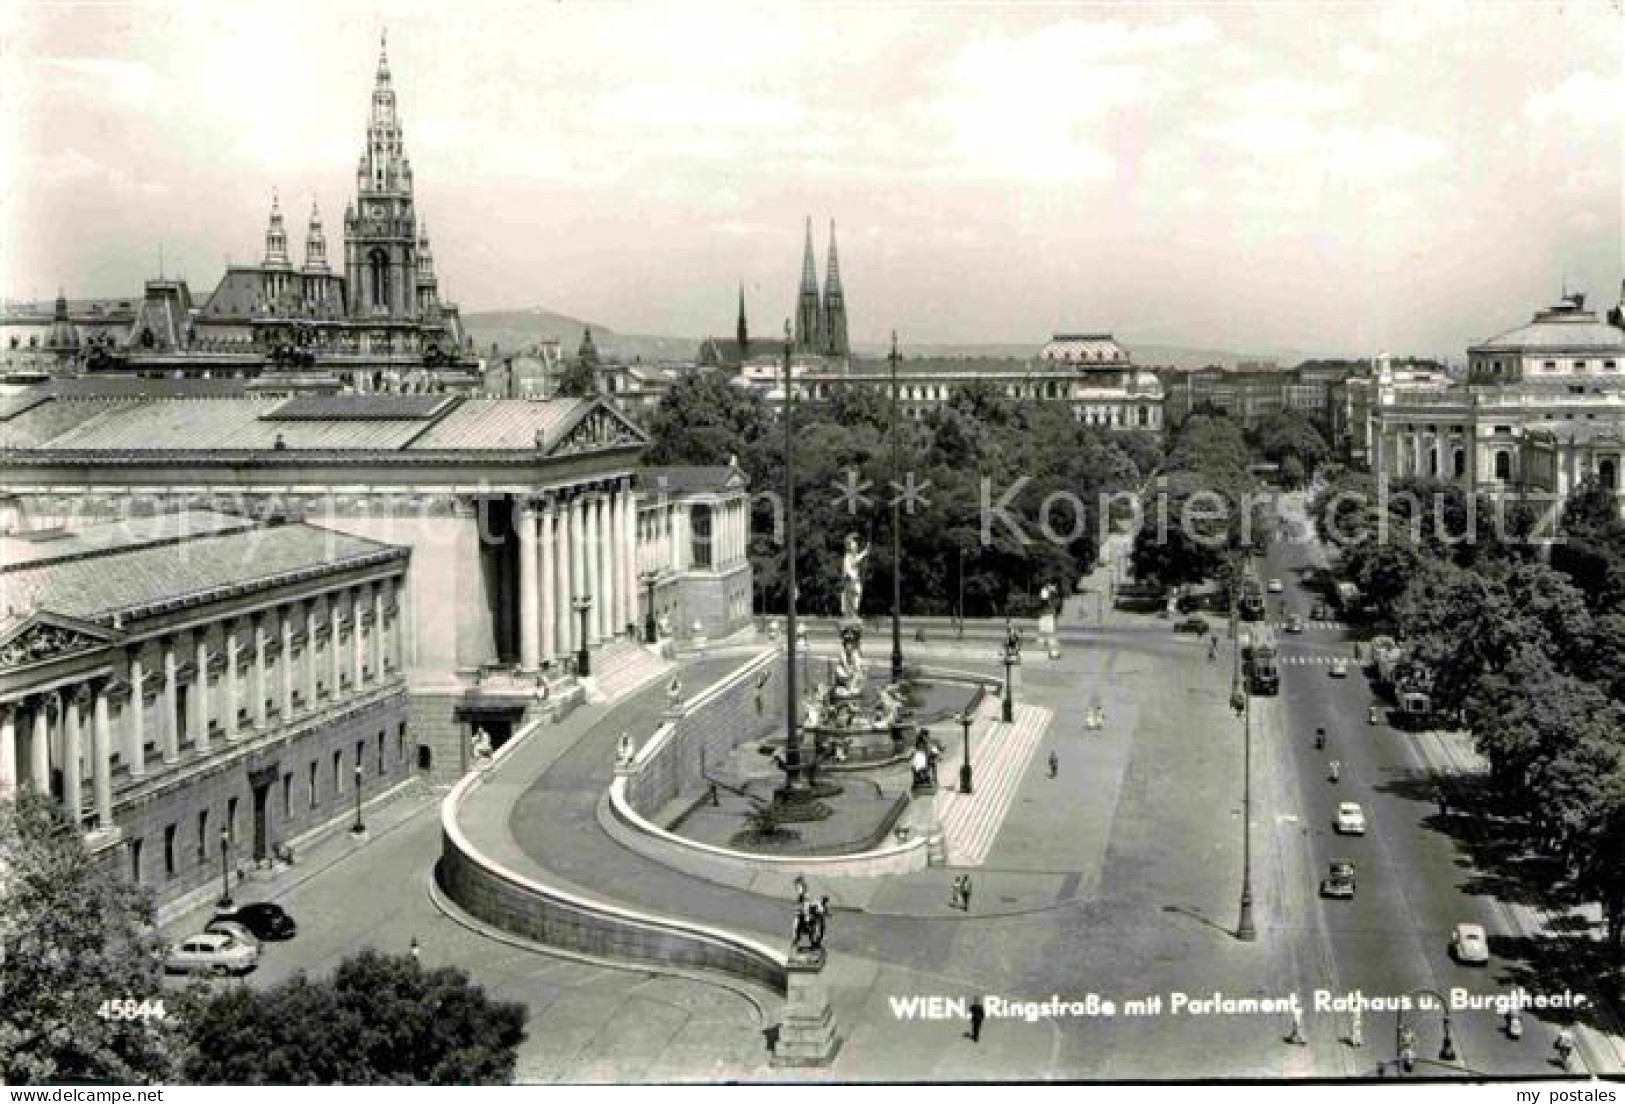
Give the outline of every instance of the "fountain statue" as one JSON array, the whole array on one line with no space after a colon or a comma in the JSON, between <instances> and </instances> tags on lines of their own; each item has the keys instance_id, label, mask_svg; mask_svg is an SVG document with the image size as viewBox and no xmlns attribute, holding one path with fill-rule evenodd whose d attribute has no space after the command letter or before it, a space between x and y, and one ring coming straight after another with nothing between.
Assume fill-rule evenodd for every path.
<instances>
[{"instance_id":1,"label":"fountain statue","mask_svg":"<svg viewBox=\"0 0 1625 1104\"><path fill-rule=\"evenodd\" d=\"M860 550L855 533L847 535L842 563L841 615L843 620L859 620L862 589L861 564L870 552L867 546Z\"/></svg>"}]
</instances>

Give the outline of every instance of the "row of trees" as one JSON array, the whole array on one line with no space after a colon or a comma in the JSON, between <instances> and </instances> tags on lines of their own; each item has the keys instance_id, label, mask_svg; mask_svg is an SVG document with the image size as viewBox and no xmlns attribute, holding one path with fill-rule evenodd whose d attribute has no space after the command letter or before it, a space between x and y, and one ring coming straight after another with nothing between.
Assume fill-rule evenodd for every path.
<instances>
[{"instance_id":1,"label":"row of trees","mask_svg":"<svg viewBox=\"0 0 1625 1104\"><path fill-rule=\"evenodd\" d=\"M111 873L87 854L78 833L51 801L30 791L0 804L0 1081L11 1085L67 1082L241 1084L510 1084L528 1012L521 1004L493 1001L458 968L423 969L410 955L388 956L369 951L345 961L327 978L299 976L263 991L241 986L165 990L162 978L165 947L153 927L154 912L150 892ZM163 1017L127 1018L105 1013L105 1002L163 1000Z\"/></svg>"},{"instance_id":2,"label":"row of trees","mask_svg":"<svg viewBox=\"0 0 1625 1104\"><path fill-rule=\"evenodd\" d=\"M906 614L954 614L962 593L967 617L1034 612L1044 583L1069 584L1093 567L1098 550L1105 496L1136 488L1158 460L1155 439L1148 434L1086 427L1063 404L1011 400L989 385L972 382L922 420L902 419L898 429L899 474L893 483L890 400L884 389L862 384L838 389L829 401L798 403L794 414L799 608L808 612L835 612L840 582L834 566L848 532L870 546L864 612L888 611L895 565L891 558L890 506L899 495L903 605ZM751 552L761 609L785 609L785 569L782 537L785 446L782 416L752 389L736 386L723 374L693 373L676 382L650 418L649 464L721 464L736 456L752 482L753 514Z\"/></svg>"},{"instance_id":3,"label":"row of trees","mask_svg":"<svg viewBox=\"0 0 1625 1104\"><path fill-rule=\"evenodd\" d=\"M1618 954L1625 931L1625 576L1625 534L1610 492L1590 485L1569 499L1556 533L1542 534L1535 509L1504 507L1445 483L1422 479L1396 480L1381 489L1370 476L1349 473L1326 486L1314 507L1321 536L1340 549L1344 570L1409 646L1410 662L1428 677L1434 708L1464 721L1489 764L1493 797L1526 833L1526 843L1563 861L1575 899L1602 902L1611 946ZM1546 535L1554 538L1548 563L1537 554Z\"/></svg>"}]
</instances>

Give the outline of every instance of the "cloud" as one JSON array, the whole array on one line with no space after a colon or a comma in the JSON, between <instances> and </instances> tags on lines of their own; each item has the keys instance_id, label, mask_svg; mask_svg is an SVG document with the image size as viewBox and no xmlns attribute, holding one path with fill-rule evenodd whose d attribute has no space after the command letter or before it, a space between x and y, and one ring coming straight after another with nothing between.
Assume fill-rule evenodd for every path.
<instances>
[{"instance_id":1,"label":"cloud","mask_svg":"<svg viewBox=\"0 0 1625 1104\"><path fill-rule=\"evenodd\" d=\"M1602 75L1587 69L1573 74L1554 87L1534 90L1526 100L1523 111L1524 119L1538 127L1579 127L1589 130L1612 129L1615 135L1625 107L1625 74Z\"/></svg>"}]
</instances>

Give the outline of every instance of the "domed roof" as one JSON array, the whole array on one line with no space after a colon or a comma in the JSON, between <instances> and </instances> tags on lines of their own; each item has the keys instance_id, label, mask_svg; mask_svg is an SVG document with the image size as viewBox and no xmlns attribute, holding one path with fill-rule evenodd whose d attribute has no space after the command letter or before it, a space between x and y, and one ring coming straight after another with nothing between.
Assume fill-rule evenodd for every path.
<instances>
[{"instance_id":1,"label":"domed roof","mask_svg":"<svg viewBox=\"0 0 1625 1104\"><path fill-rule=\"evenodd\" d=\"M80 345L78 333L68 316L67 302L63 293L59 292L55 305L54 319L46 342L47 348L60 351L76 351Z\"/></svg>"}]
</instances>

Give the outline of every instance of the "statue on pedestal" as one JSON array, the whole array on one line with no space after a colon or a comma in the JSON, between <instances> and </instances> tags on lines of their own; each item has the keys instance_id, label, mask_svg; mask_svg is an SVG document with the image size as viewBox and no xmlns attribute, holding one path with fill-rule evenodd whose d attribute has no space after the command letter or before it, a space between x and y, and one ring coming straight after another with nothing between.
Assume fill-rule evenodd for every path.
<instances>
[{"instance_id":1,"label":"statue on pedestal","mask_svg":"<svg viewBox=\"0 0 1625 1104\"><path fill-rule=\"evenodd\" d=\"M861 650L861 631L855 627L849 626L841 630L841 653L833 665L835 686L831 695L833 699L842 700L856 699L860 697L866 681L863 656Z\"/></svg>"},{"instance_id":2,"label":"statue on pedestal","mask_svg":"<svg viewBox=\"0 0 1625 1104\"><path fill-rule=\"evenodd\" d=\"M862 592L861 565L869 553L867 545L860 550L856 534L847 534L842 564L841 614L842 619L856 619L860 617L859 612Z\"/></svg>"}]
</instances>

